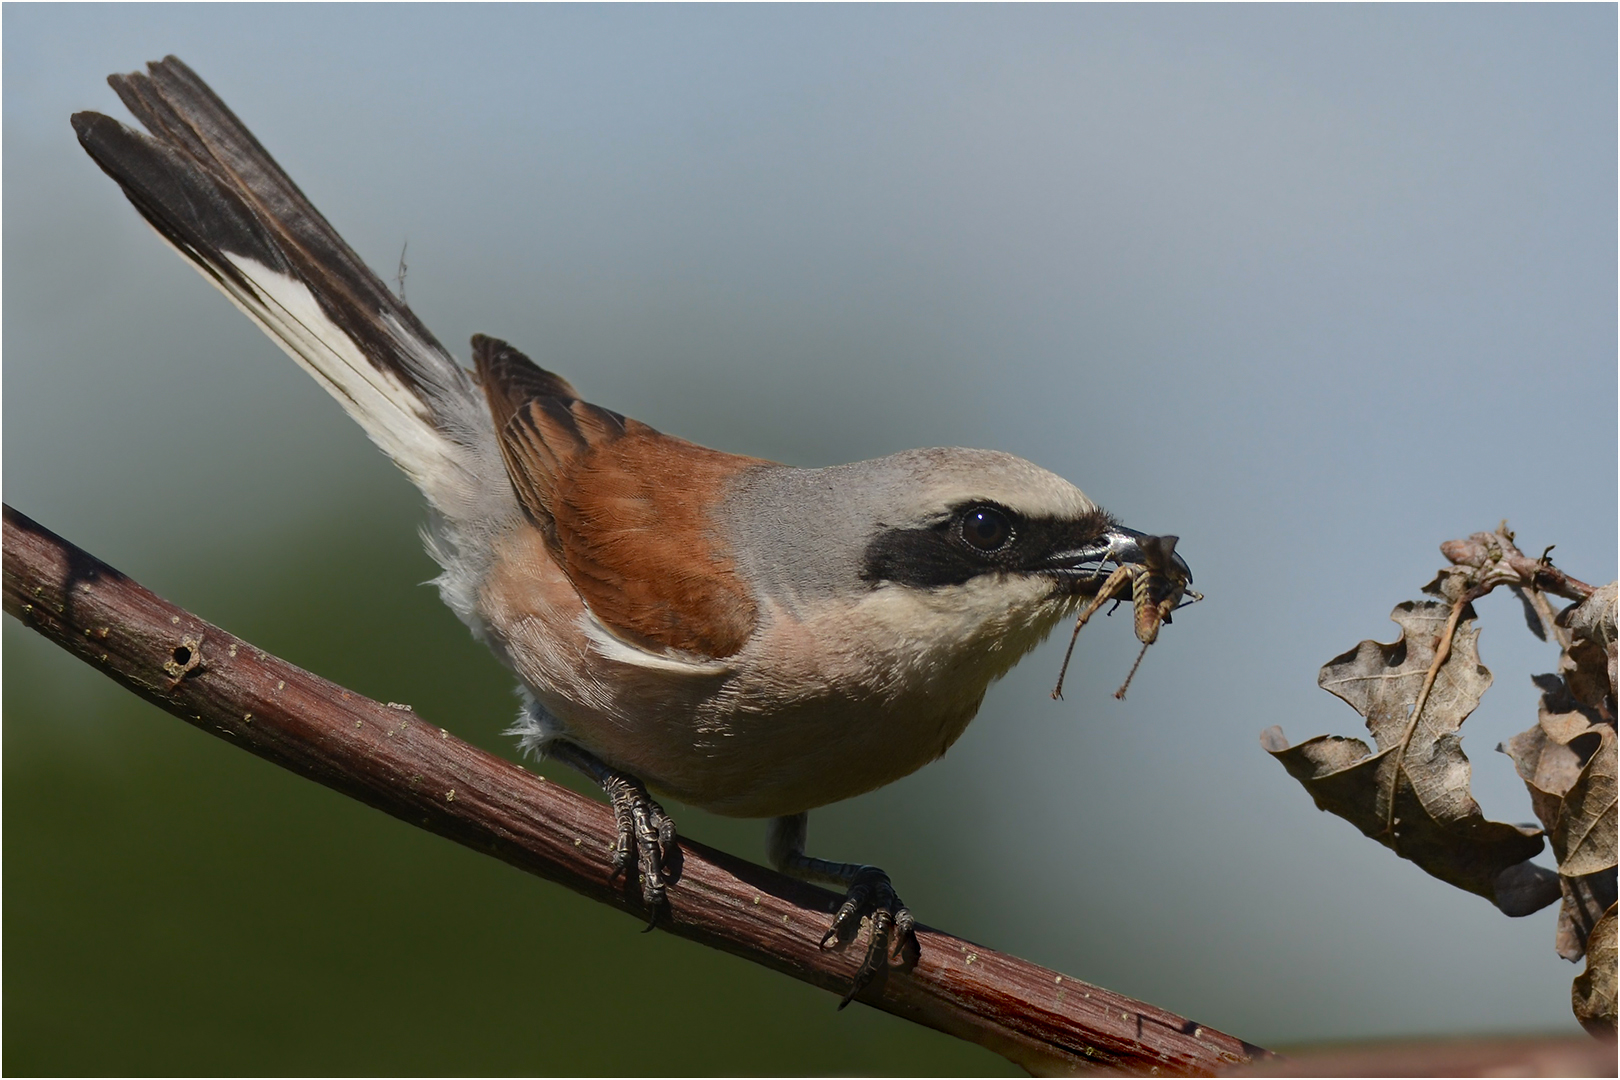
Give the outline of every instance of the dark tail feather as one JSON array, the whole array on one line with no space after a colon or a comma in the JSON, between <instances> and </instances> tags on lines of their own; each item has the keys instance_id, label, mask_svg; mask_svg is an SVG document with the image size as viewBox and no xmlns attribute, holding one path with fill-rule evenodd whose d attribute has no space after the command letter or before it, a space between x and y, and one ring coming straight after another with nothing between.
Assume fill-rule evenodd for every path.
<instances>
[{"instance_id":1,"label":"dark tail feather","mask_svg":"<svg viewBox=\"0 0 1620 1080\"><path fill-rule=\"evenodd\" d=\"M470 378L410 310L361 261L225 104L184 64L173 56L149 65L149 74L112 75L108 81L150 134L142 134L96 112L77 113L71 120L82 144L151 225L324 385L433 500L446 472L464 472L466 452L486 440L487 417Z\"/></svg>"}]
</instances>

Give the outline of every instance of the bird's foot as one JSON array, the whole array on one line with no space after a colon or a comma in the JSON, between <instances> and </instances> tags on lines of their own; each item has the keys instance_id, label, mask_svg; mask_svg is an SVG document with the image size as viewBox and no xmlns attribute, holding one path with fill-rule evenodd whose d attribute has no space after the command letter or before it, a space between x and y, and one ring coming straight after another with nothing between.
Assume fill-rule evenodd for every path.
<instances>
[{"instance_id":1,"label":"bird's foot","mask_svg":"<svg viewBox=\"0 0 1620 1080\"><path fill-rule=\"evenodd\" d=\"M886 872L874 866L860 866L856 872L845 896L820 944L825 949L854 938L863 919L869 917L871 929L866 952L847 992L837 1008L842 1009L881 972L902 956L908 945L915 947L914 918L896 893Z\"/></svg>"},{"instance_id":2,"label":"bird's foot","mask_svg":"<svg viewBox=\"0 0 1620 1080\"><path fill-rule=\"evenodd\" d=\"M658 913L666 900L666 886L672 878L673 863L678 856L675 823L639 782L618 773L603 781L603 788L613 807L617 829L616 841L612 850L611 865L613 874L628 873L633 855L643 901L649 912L648 930L656 923Z\"/></svg>"},{"instance_id":3,"label":"bird's foot","mask_svg":"<svg viewBox=\"0 0 1620 1080\"><path fill-rule=\"evenodd\" d=\"M549 755L578 770L598 783L611 804L616 824L616 835L610 861L612 875L629 874L633 857L642 899L648 913L647 931L652 929L666 901L666 889L679 874L680 852L674 822L637 779L611 768L590 753L570 743L559 741L548 748Z\"/></svg>"}]
</instances>

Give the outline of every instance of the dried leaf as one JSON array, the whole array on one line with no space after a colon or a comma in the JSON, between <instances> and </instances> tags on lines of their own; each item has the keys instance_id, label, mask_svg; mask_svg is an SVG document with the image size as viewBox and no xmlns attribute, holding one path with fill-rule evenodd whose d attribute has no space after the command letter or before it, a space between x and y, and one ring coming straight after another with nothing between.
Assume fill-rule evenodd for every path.
<instances>
[{"instance_id":1,"label":"dried leaf","mask_svg":"<svg viewBox=\"0 0 1620 1080\"><path fill-rule=\"evenodd\" d=\"M1438 570L1435 578L1421 589L1422 593L1440 598L1451 604L1461 601L1467 593L1478 585L1478 577L1477 572L1465 565L1453 565Z\"/></svg>"},{"instance_id":2,"label":"dried leaf","mask_svg":"<svg viewBox=\"0 0 1620 1080\"><path fill-rule=\"evenodd\" d=\"M1451 613L1450 605L1431 601L1409 601L1396 606L1390 617L1404 630L1400 639L1393 643L1366 641L1323 666L1318 685L1349 703L1366 718L1367 725L1382 752L1403 740L1413 708ZM1452 639L1449 657L1440 669L1412 740L1414 745L1430 742L1440 734L1455 732L1491 684L1491 673L1478 662L1475 617L1471 607L1465 607Z\"/></svg>"},{"instance_id":3,"label":"dried leaf","mask_svg":"<svg viewBox=\"0 0 1620 1080\"><path fill-rule=\"evenodd\" d=\"M1593 591L1591 595L1577 605L1563 619L1564 623L1577 637L1611 649L1616 645L1617 633L1616 626L1617 606L1620 602L1620 583L1612 582Z\"/></svg>"},{"instance_id":4,"label":"dried leaf","mask_svg":"<svg viewBox=\"0 0 1620 1080\"><path fill-rule=\"evenodd\" d=\"M1617 901L1616 874L1612 871L1576 878L1559 878L1563 900L1558 919L1555 946L1558 955L1569 962L1578 962L1585 953L1587 942L1601 915Z\"/></svg>"},{"instance_id":5,"label":"dried leaf","mask_svg":"<svg viewBox=\"0 0 1620 1080\"><path fill-rule=\"evenodd\" d=\"M1518 586L1513 586L1509 589L1521 604L1522 612L1527 628L1533 636L1542 641L1548 641L1547 631L1540 613L1528 593L1522 588Z\"/></svg>"},{"instance_id":6,"label":"dried leaf","mask_svg":"<svg viewBox=\"0 0 1620 1080\"><path fill-rule=\"evenodd\" d=\"M1323 667L1318 683L1359 710L1376 742L1376 753L1362 740L1323 735L1290 748L1279 726L1262 733L1261 744L1305 786L1320 809L1333 812L1436 877L1490 899L1507 915L1525 915L1561 898L1556 944L1560 956L1589 963L1571 990L1575 1013L1593 1034L1614 1035L1616 979L1616 749L1617 655L1617 584L1595 589L1552 566L1549 546L1538 559L1524 555L1505 521L1497 530L1440 545L1449 562L1422 591L1443 601L1401 604L1391 616L1402 628L1401 640L1388 644L1366 641ZM1461 749L1459 729L1492 681L1478 660L1472 601L1505 586L1519 597L1528 629L1543 642L1553 637L1562 649L1558 674L1534 677L1543 694L1537 724L1497 748L1512 757L1543 830L1486 821L1469 792L1470 766ZM1559 863L1557 874L1530 862L1547 836ZM1580 601L1554 617L1547 598L1550 594Z\"/></svg>"},{"instance_id":7,"label":"dried leaf","mask_svg":"<svg viewBox=\"0 0 1620 1080\"><path fill-rule=\"evenodd\" d=\"M1450 638L1449 650L1429 679L1454 611L1451 604L1425 601L1400 604L1391 615L1404 631L1396 643L1363 642L1323 667L1318 683L1356 708L1364 716L1379 750L1374 754L1363 740L1321 735L1290 748L1278 727L1263 734L1262 743L1311 794L1319 808L1336 814L1436 877L1488 899L1510 915L1524 915L1558 898L1549 871L1521 866L1544 847L1540 830L1486 820L1469 792L1470 768L1457 732L1491 683L1491 673L1478 662L1474 612L1464 604ZM1413 715L1421 696L1421 713Z\"/></svg>"},{"instance_id":8,"label":"dried leaf","mask_svg":"<svg viewBox=\"0 0 1620 1080\"><path fill-rule=\"evenodd\" d=\"M1601 707L1605 700L1611 698L1612 677L1609 672L1609 657L1600 646L1584 641L1572 642L1560 662L1560 671L1577 700L1592 707Z\"/></svg>"},{"instance_id":9,"label":"dried leaf","mask_svg":"<svg viewBox=\"0 0 1620 1080\"><path fill-rule=\"evenodd\" d=\"M1616 1032L1617 913L1615 905L1611 905L1594 928L1586 947L1587 969L1575 979L1572 986L1572 1007L1578 1020L1591 1034L1613 1038Z\"/></svg>"},{"instance_id":10,"label":"dried leaf","mask_svg":"<svg viewBox=\"0 0 1620 1080\"><path fill-rule=\"evenodd\" d=\"M1556 619L1571 641L1559 663L1563 676L1539 675L1533 680L1543 691L1537 726L1509 741L1506 747L1528 789L1538 817L1546 827L1560 869L1562 898L1555 945L1559 955L1573 962L1586 955L1588 941L1602 915L1616 901L1616 738L1613 715L1614 586L1595 590L1587 600L1566 610Z\"/></svg>"},{"instance_id":11,"label":"dried leaf","mask_svg":"<svg viewBox=\"0 0 1620 1080\"><path fill-rule=\"evenodd\" d=\"M1513 759L1516 769L1529 790L1533 811L1546 830L1556 827L1562 808L1564 794L1579 776L1583 763L1575 751L1551 738L1538 725L1516 736L1497 748Z\"/></svg>"},{"instance_id":12,"label":"dried leaf","mask_svg":"<svg viewBox=\"0 0 1620 1080\"><path fill-rule=\"evenodd\" d=\"M1564 892L1564 879L1554 871L1526 860L1509 867L1499 873L1493 883L1494 901L1499 910L1510 917L1522 917L1543 909L1560 899Z\"/></svg>"},{"instance_id":13,"label":"dried leaf","mask_svg":"<svg viewBox=\"0 0 1620 1080\"><path fill-rule=\"evenodd\" d=\"M1575 698L1583 704L1605 710L1612 720L1616 686L1617 638L1616 625L1617 583L1612 583L1596 590L1585 600L1560 614L1557 621L1569 630L1573 639L1560 669Z\"/></svg>"},{"instance_id":14,"label":"dried leaf","mask_svg":"<svg viewBox=\"0 0 1620 1080\"><path fill-rule=\"evenodd\" d=\"M1537 724L1499 748L1510 755L1531 797L1532 807L1547 831L1560 866L1562 903L1555 945L1558 955L1573 962L1584 956L1586 940L1603 911L1615 901L1614 728L1601 720L1597 710L1577 703L1563 679L1546 673L1532 679L1543 692ZM1603 803L1605 788L1608 793L1607 817Z\"/></svg>"},{"instance_id":15,"label":"dried leaf","mask_svg":"<svg viewBox=\"0 0 1620 1080\"><path fill-rule=\"evenodd\" d=\"M1595 729L1571 742L1571 748L1579 755L1583 749L1578 744L1596 741L1596 748L1586 751L1589 757L1579 775L1566 794L1557 824L1551 831L1551 840L1561 874L1572 877L1598 873L1616 867L1616 743L1615 728L1599 724Z\"/></svg>"},{"instance_id":16,"label":"dried leaf","mask_svg":"<svg viewBox=\"0 0 1620 1080\"><path fill-rule=\"evenodd\" d=\"M1513 759L1517 772L1527 786L1535 815L1549 832L1557 826L1562 810L1564 797L1579 777L1587 759L1569 746L1571 740L1591 730L1595 715L1573 701L1563 681L1553 674L1533 676L1533 682L1543 690L1538 723L1497 748Z\"/></svg>"},{"instance_id":17,"label":"dried leaf","mask_svg":"<svg viewBox=\"0 0 1620 1080\"><path fill-rule=\"evenodd\" d=\"M1566 745L1579 736L1592 730L1593 726L1603 722L1602 715L1597 709L1582 704L1573 697L1566 682L1556 674L1535 675L1531 681L1544 692L1538 708L1538 726L1555 742Z\"/></svg>"}]
</instances>

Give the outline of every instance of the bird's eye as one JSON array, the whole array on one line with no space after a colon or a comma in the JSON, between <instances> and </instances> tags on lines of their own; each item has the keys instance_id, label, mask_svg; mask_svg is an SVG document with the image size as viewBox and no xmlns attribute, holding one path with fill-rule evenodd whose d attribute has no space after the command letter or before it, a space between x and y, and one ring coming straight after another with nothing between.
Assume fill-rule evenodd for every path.
<instances>
[{"instance_id":1,"label":"bird's eye","mask_svg":"<svg viewBox=\"0 0 1620 1080\"><path fill-rule=\"evenodd\" d=\"M1012 524L1005 513L992 507L981 506L970 509L963 514L960 520L960 534L963 541L973 549L982 553L993 553L1005 548L1011 539L1013 531Z\"/></svg>"}]
</instances>

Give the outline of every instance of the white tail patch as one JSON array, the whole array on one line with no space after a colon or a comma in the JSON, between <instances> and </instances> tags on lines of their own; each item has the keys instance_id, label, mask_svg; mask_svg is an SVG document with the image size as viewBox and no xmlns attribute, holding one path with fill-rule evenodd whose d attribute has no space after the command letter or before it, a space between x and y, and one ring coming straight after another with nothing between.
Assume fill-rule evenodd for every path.
<instances>
[{"instance_id":1,"label":"white tail patch","mask_svg":"<svg viewBox=\"0 0 1620 1080\"><path fill-rule=\"evenodd\" d=\"M254 292L246 294L227 277L212 278L231 300L275 340L296 362L318 380L420 489L427 490L444 468L453 449L433 426L428 405L413 390L369 360L346 333L329 319L305 284L248 258L226 254L225 258L254 285Z\"/></svg>"}]
</instances>

